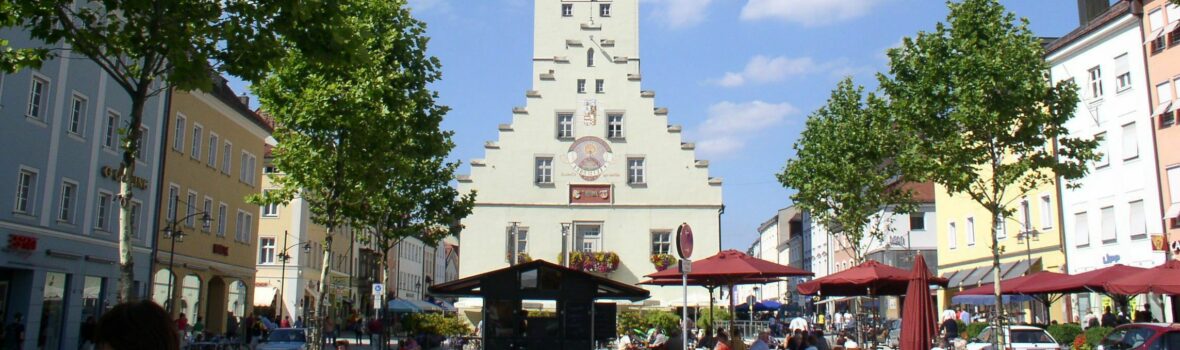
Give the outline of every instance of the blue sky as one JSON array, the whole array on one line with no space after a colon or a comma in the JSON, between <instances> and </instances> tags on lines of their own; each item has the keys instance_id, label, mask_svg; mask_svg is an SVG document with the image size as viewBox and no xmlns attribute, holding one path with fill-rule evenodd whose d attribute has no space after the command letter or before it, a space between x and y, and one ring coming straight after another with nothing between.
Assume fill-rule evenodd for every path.
<instances>
[{"instance_id":1,"label":"blue sky","mask_svg":"<svg viewBox=\"0 0 1180 350\"><path fill-rule=\"evenodd\" d=\"M793 154L792 146L808 113L822 105L838 80L849 74L859 83L875 87L875 72L886 70L885 50L921 30L929 30L947 15L946 2L934 0L641 0L640 39L644 89L657 91L656 105L670 108L670 122L684 126L686 141L698 143L698 159L709 159L711 176L724 178L723 248L745 249L756 237L756 227L788 203L790 193L773 177ZM529 0L410 0L415 16L428 23L429 52L442 61L443 79L434 86L441 96L440 102L452 108L442 127L455 131L454 159L483 158L483 142L497 139L497 125L511 120L511 107L525 104L524 92L530 89L533 2ZM1059 37L1078 26L1076 0L1000 0L1009 10L1029 19L1033 30L1038 36ZM244 83L236 82L236 91L244 91ZM466 165L459 172L468 173Z\"/></svg>"}]
</instances>

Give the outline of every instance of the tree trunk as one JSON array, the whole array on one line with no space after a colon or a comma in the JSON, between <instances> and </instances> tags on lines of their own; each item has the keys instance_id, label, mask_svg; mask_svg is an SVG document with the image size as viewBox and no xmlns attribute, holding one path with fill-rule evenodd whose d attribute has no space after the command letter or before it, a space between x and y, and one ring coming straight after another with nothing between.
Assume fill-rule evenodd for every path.
<instances>
[{"instance_id":1,"label":"tree trunk","mask_svg":"<svg viewBox=\"0 0 1180 350\"><path fill-rule=\"evenodd\" d=\"M131 94L132 104L130 119L127 124L126 138L122 143L123 149L122 160L118 173L120 188L119 241L118 248L120 277L117 292L117 301L126 302L131 300L135 297L134 284L134 269L132 240L134 235L134 223L131 219L132 210L133 186L134 173L136 162L136 154L141 145L139 141L142 137L140 130L144 106L146 102L146 87L137 92Z\"/></svg>"},{"instance_id":2,"label":"tree trunk","mask_svg":"<svg viewBox=\"0 0 1180 350\"><path fill-rule=\"evenodd\" d=\"M316 344L314 349L319 349L323 346L322 328L327 322L328 318L332 316L328 314L328 308L325 303L330 285L328 274L331 262L332 254L331 250L334 231L334 226L328 226L324 247L324 255L322 262L320 277L320 292L317 298L316 312L313 316L321 326L312 328L312 338ZM336 324L337 333L340 330L341 324Z\"/></svg>"},{"instance_id":3,"label":"tree trunk","mask_svg":"<svg viewBox=\"0 0 1180 350\"><path fill-rule=\"evenodd\" d=\"M995 301L996 311L995 319L996 339L995 349L1003 349L1006 343L1003 328L1006 319L1003 306L1001 290L1000 251L998 244L998 239L997 230L1001 227L1003 219L1001 215L997 212L998 208L992 208L993 225L991 235L991 241L993 273L993 287Z\"/></svg>"}]
</instances>

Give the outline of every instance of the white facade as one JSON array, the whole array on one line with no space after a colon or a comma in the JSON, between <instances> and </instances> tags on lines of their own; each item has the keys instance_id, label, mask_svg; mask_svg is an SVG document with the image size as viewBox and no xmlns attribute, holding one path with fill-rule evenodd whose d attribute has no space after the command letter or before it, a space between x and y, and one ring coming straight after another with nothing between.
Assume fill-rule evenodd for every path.
<instances>
[{"instance_id":1,"label":"white facade","mask_svg":"<svg viewBox=\"0 0 1180 350\"><path fill-rule=\"evenodd\" d=\"M1164 253L1152 253L1149 235L1163 232L1150 110L1139 19L1130 14L1125 14L1084 35L1047 55L1054 81L1073 79L1079 87L1080 102L1074 115L1066 124L1073 137L1104 137L1097 151L1104 154L1103 159L1091 165L1091 172L1077 183L1081 186L1073 189L1063 187L1061 201L1063 208L1068 273L1075 274L1116 264L1149 267L1163 263ZM1036 193L1026 200L1037 206L1042 196L1051 196L1051 193Z\"/></svg>"},{"instance_id":2,"label":"white facade","mask_svg":"<svg viewBox=\"0 0 1180 350\"><path fill-rule=\"evenodd\" d=\"M913 213L904 214L886 210L878 211L875 215L883 217L877 224L884 236L880 239L871 239L867 237L861 241L866 257L883 250L936 250L938 229L934 203L918 204ZM908 270L911 266L897 266Z\"/></svg>"},{"instance_id":3,"label":"white facade","mask_svg":"<svg viewBox=\"0 0 1180 350\"><path fill-rule=\"evenodd\" d=\"M789 262L789 257L783 254L783 251L779 244L779 227L778 216L776 213L775 217L760 226L759 237L760 257L761 259L785 265ZM782 300L781 296L785 290L786 282L777 282L761 286L760 300Z\"/></svg>"},{"instance_id":4,"label":"white facade","mask_svg":"<svg viewBox=\"0 0 1180 350\"><path fill-rule=\"evenodd\" d=\"M826 276L832 273L832 260L834 252L833 247L829 244L832 240L828 233L827 228L813 219L809 212L804 212L804 227L811 236L811 251L813 254L811 267L810 271L815 274L812 278L818 278Z\"/></svg>"},{"instance_id":5,"label":"white facade","mask_svg":"<svg viewBox=\"0 0 1180 350\"><path fill-rule=\"evenodd\" d=\"M680 126L671 125L665 109L654 106L654 92L641 91L638 46L638 1L535 1L533 90L526 92L526 106L513 108L511 123L500 125L499 140L487 142L485 159L471 160L471 176L460 176L460 192L477 191L475 211L462 221L460 275L467 276L505 267L513 251L555 262L568 251L615 252L621 260L617 269L604 276L632 285L657 270L649 260L652 254L674 251L672 235L682 222L694 228L695 260L720 251L719 217L722 206L721 181L709 177L707 161L697 160L693 144L681 141ZM681 299L680 288L651 287L653 299L666 305ZM689 301L707 302L706 290L695 287ZM515 222L518 233L509 245L510 228ZM571 228L563 236L563 223Z\"/></svg>"}]
</instances>

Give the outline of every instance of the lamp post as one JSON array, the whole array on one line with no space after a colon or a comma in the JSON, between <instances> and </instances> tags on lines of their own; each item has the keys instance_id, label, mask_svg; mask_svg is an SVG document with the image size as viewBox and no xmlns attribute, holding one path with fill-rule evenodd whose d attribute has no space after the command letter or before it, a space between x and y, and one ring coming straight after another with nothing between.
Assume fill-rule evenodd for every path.
<instances>
[{"instance_id":1,"label":"lamp post","mask_svg":"<svg viewBox=\"0 0 1180 350\"><path fill-rule=\"evenodd\" d=\"M166 308L170 316L174 309L175 298L173 296L174 286L176 278L174 271L174 267L175 245L177 240L183 241L183 237L185 234L181 229L179 223L199 215L204 230L209 230L212 220L208 212L195 212L179 219L176 217L179 207L177 204L183 204L188 208L194 208L191 203L179 201L177 194L171 198L172 202L172 208L171 217L167 225L163 230L165 238L170 240L169 262L168 267L169 271L168 296Z\"/></svg>"},{"instance_id":2,"label":"lamp post","mask_svg":"<svg viewBox=\"0 0 1180 350\"><path fill-rule=\"evenodd\" d=\"M279 259L282 260L282 265L279 294L279 302L276 321L281 323L282 319L283 310L285 307L284 303L285 291L285 274L288 261L291 257L288 253L289 249L302 245L302 250L306 253L310 253L311 247L310 242L305 241L293 244L284 248L278 256ZM284 242L288 234L288 232L284 230Z\"/></svg>"},{"instance_id":3,"label":"lamp post","mask_svg":"<svg viewBox=\"0 0 1180 350\"><path fill-rule=\"evenodd\" d=\"M511 255L509 256L508 261L510 266L516 265L518 261L518 237L517 239L519 222L511 222L510 232L509 237L509 251ZM421 283L416 283L417 285Z\"/></svg>"},{"instance_id":4,"label":"lamp post","mask_svg":"<svg viewBox=\"0 0 1180 350\"><path fill-rule=\"evenodd\" d=\"M571 224L569 223L562 223L561 225L563 244L562 248L564 256L563 262L565 267L570 267L570 248L571 244L568 237Z\"/></svg>"}]
</instances>

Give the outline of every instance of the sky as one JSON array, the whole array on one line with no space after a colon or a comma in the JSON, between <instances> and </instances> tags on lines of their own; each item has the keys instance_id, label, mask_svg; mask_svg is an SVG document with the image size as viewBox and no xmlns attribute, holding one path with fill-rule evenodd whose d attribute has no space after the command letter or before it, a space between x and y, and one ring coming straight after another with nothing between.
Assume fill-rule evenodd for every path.
<instances>
[{"instance_id":1,"label":"sky","mask_svg":"<svg viewBox=\"0 0 1180 350\"><path fill-rule=\"evenodd\" d=\"M696 142L698 158L710 160L710 176L724 178L723 193L726 210L722 218L722 248L745 250L757 237L756 228L779 209L790 205L790 192L774 178L794 152L792 147L809 113L822 105L839 80L850 75L857 83L875 88L875 73L887 69L885 50L922 30L930 30L948 14L944 0L640 0L640 55L642 59L643 89L657 91L656 106L668 107L670 123L683 125L685 142ZM531 89L533 0L409 0L415 16L427 23L428 52L442 61L443 79L432 86L440 95L439 102L452 108L441 127L455 131L453 158L464 162L460 174L468 174L467 160L484 157L484 143L498 138L498 124L510 122L512 107L526 104L524 92ZM1078 26L1076 0L1000 0L1008 10L1028 19L1035 35L1046 37L1061 37ZM245 82L233 81L235 91L246 91Z\"/></svg>"}]
</instances>

